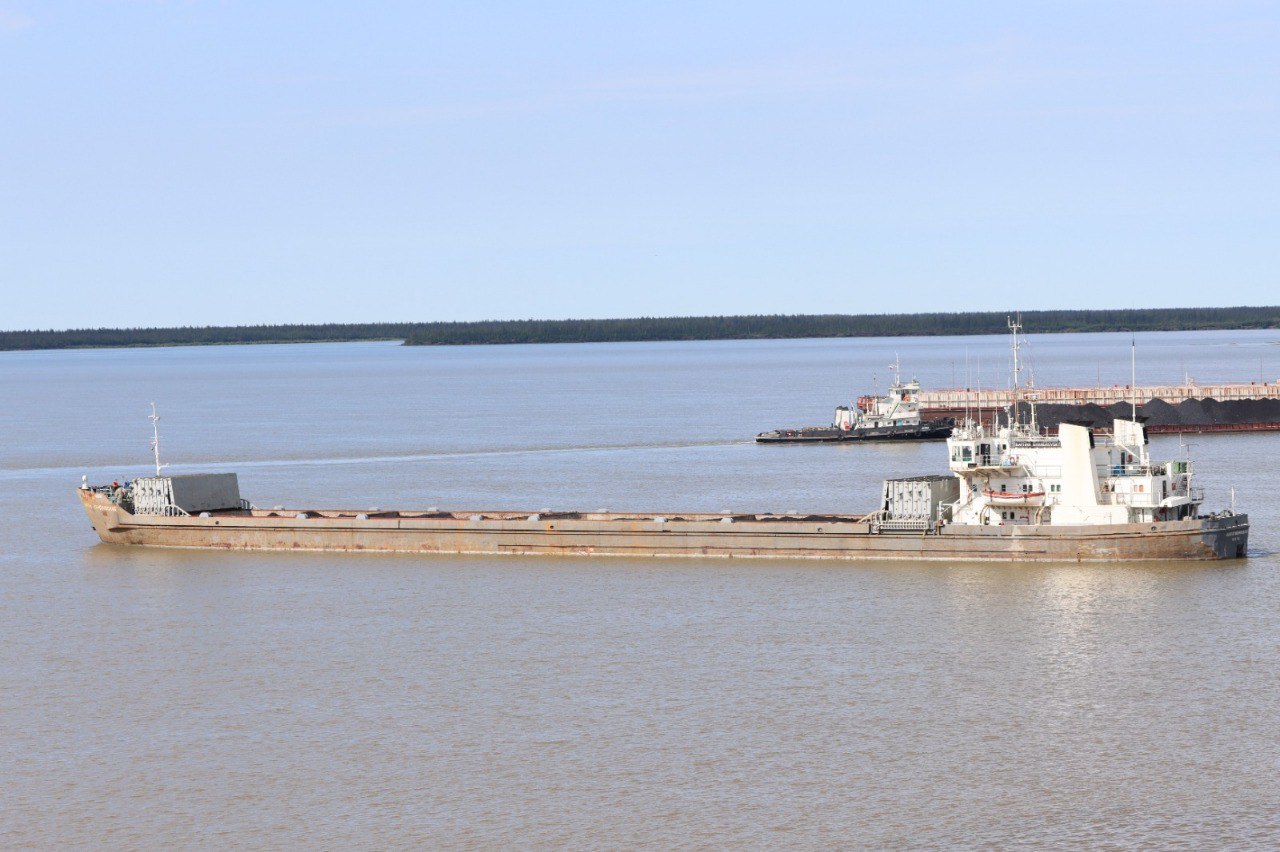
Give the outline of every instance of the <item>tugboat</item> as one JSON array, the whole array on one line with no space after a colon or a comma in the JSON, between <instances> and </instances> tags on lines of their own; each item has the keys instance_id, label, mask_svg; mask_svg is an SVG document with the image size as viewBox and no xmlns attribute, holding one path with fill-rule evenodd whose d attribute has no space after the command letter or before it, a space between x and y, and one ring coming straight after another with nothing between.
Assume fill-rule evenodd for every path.
<instances>
[{"instance_id":1,"label":"tugboat","mask_svg":"<svg viewBox=\"0 0 1280 852\"><path fill-rule=\"evenodd\" d=\"M914 378L904 384L897 363L891 367L896 378L884 396L873 395L860 397L856 410L846 406L836 407L833 425L771 430L758 434L755 440L759 443L824 443L850 441L914 441L943 440L949 437L955 424L954 418L921 420L919 401L920 383Z\"/></svg>"}]
</instances>

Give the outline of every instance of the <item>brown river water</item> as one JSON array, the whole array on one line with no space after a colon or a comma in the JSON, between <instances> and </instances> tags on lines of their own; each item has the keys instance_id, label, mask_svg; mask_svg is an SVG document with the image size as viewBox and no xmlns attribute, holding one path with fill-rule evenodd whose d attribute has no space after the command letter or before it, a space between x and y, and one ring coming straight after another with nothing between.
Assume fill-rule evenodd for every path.
<instances>
[{"instance_id":1,"label":"brown river water","mask_svg":"<svg viewBox=\"0 0 1280 852\"><path fill-rule=\"evenodd\" d=\"M944 446L756 446L748 440L764 428L829 423L833 407L886 380L894 356L929 385L1006 385L1006 341L995 337L426 348L391 343L0 353L0 846L165 848L170 847L900 848L1053 846L1275 848L1280 834L1280 433L1190 437L1209 509L1235 502L1252 517L1251 559L1211 564L1053 565L205 553L98 545L73 493L79 482L146 475L150 401L160 404L163 452L173 471L238 470L243 493L260 506L418 508L869 511L884 477L942 471ZM1280 377L1280 332L1138 334L1139 382L1250 380ZM1128 335L1032 336L1030 357L1041 385L1127 383ZM1154 456L1177 455L1178 437L1156 437Z\"/></svg>"}]
</instances>

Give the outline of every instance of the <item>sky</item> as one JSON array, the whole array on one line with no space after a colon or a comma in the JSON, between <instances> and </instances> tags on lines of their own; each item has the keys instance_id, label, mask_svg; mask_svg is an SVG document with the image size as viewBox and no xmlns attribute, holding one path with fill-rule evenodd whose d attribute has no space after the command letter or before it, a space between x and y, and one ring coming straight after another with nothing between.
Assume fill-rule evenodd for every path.
<instances>
[{"instance_id":1,"label":"sky","mask_svg":"<svg viewBox=\"0 0 1280 852\"><path fill-rule=\"evenodd\" d=\"M241 2L237 0L0 0L0 329L779 313L839 313L1280 304L1280 5L1272 2L749 2Z\"/></svg>"}]
</instances>

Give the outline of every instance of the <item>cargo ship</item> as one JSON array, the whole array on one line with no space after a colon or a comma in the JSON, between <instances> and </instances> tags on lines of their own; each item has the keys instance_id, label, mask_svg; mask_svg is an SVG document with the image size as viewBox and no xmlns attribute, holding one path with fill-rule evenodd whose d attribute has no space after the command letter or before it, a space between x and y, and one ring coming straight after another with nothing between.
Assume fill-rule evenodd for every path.
<instances>
[{"instance_id":1,"label":"cargo ship","mask_svg":"<svg viewBox=\"0 0 1280 852\"><path fill-rule=\"evenodd\" d=\"M920 383L914 378L907 382L902 382L899 364L890 366L896 378L885 394L860 397L856 408L838 405L832 425L770 430L759 434L754 439L759 443L825 443L855 441L917 441L942 440L948 437L956 420L946 415L922 420L920 404Z\"/></svg>"},{"instance_id":2,"label":"cargo ship","mask_svg":"<svg viewBox=\"0 0 1280 852\"><path fill-rule=\"evenodd\" d=\"M1187 459L1157 462L1150 459L1146 431L1140 418L1117 420L1110 436L1083 424L1062 423L1054 436L1037 427L1034 415L1022 422L1011 404L1004 424L993 428L973 419L960 424L947 440L949 473L886 480L879 506L864 514L824 513L570 512L313 509L259 509L241 498L235 473L162 476L157 443L156 474L121 484L94 486L83 480L78 494L98 537L109 544L235 550L584 555L640 557L712 557L1020 561L1233 560L1247 555L1249 520L1231 508L1205 515L1200 509L1205 496L1193 484L1193 464Z\"/></svg>"}]
</instances>

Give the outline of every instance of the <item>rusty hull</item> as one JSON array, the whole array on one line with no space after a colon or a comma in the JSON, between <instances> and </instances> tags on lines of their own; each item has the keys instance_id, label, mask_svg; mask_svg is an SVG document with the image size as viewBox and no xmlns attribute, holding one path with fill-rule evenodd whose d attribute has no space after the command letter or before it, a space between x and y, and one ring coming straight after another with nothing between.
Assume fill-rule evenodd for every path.
<instances>
[{"instance_id":1,"label":"rusty hull","mask_svg":"<svg viewBox=\"0 0 1280 852\"><path fill-rule=\"evenodd\" d=\"M639 556L1010 561L1098 561L1207 560L1245 557L1249 521L1245 515L1227 515L1158 523L1068 527L1032 526L950 526L937 533L881 531L863 517L838 515L734 515L690 514L663 516L634 513L399 512L235 510L210 513L210 517L133 515L110 502L104 495L82 490L79 494L100 540L113 544L204 549Z\"/></svg>"}]
</instances>

